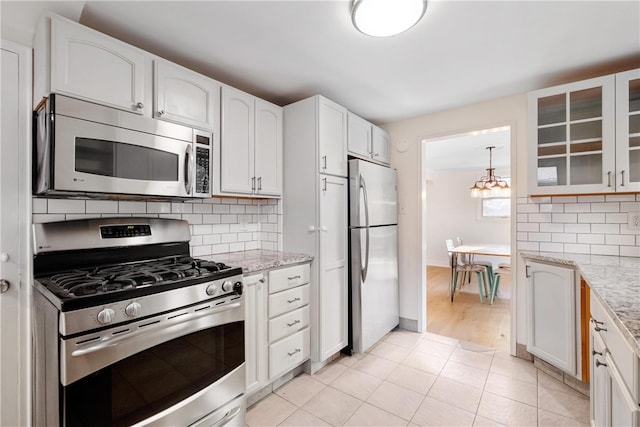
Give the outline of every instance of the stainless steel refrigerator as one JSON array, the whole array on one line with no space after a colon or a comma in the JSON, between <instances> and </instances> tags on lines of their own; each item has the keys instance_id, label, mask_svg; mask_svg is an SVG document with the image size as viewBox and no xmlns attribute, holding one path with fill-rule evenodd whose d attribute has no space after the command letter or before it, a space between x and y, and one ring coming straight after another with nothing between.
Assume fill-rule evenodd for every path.
<instances>
[{"instance_id":1,"label":"stainless steel refrigerator","mask_svg":"<svg viewBox=\"0 0 640 427\"><path fill-rule=\"evenodd\" d=\"M350 350L359 353L364 352L399 324L398 267L397 194L397 170L360 160L349 160L349 203L350 291Z\"/></svg>"}]
</instances>

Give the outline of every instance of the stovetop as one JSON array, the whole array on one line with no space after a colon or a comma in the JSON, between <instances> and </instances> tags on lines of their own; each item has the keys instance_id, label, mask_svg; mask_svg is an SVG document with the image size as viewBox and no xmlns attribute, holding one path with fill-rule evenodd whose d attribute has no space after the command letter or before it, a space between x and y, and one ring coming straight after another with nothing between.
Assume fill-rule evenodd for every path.
<instances>
[{"instance_id":1,"label":"stovetop","mask_svg":"<svg viewBox=\"0 0 640 427\"><path fill-rule=\"evenodd\" d=\"M226 264L194 258L182 255L175 255L151 260L76 268L56 272L42 276L35 279L58 299L61 311L95 306L128 298L134 298L206 282L213 281L242 274L241 268L227 266Z\"/></svg>"}]
</instances>

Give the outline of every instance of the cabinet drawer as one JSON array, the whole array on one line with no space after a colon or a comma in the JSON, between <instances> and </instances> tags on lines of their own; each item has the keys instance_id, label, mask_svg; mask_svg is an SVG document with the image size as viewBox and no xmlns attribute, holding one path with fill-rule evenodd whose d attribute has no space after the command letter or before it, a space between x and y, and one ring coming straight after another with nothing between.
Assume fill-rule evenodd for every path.
<instances>
[{"instance_id":1,"label":"cabinet drawer","mask_svg":"<svg viewBox=\"0 0 640 427\"><path fill-rule=\"evenodd\" d=\"M291 334L303 329L309 325L309 318L310 314L309 305L306 306L291 312L282 315L270 320L269 323L269 342L272 343L277 341Z\"/></svg>"},{"instance_id":2,"label":"cabinet drawer","mask_svg":"<svg viewBox=\"0 0 640 427\"><path fill-rule=\"evenodd\" d=\"M274 379L308 359L310 355L310 333L309 328L306 328L276 343L269 346L269 373L270 379Z\"/></svg>"},{"instance_id":3,"label":"cabinet drawer","mask_svg":"<svg viewBox=\"0 0 640 427\"><path fill-rule=\"evenodd\" d=\"M309 264L301 265L275 270L269 272L269 293L274 293L308 283L310 279L310 268Z\"/></svg>"},{"instance_id":4,"label":"cabinet drawer","mask_svg":"<svg viewBox=\"0 0 640 427\"><path fill-rule=\"evenodd\" d=\"M269 296L269 318L273 318L277 316L291 311L309 304L310 288L309 284L295 288L275 294Z\"/></svg>"}]
</instances>

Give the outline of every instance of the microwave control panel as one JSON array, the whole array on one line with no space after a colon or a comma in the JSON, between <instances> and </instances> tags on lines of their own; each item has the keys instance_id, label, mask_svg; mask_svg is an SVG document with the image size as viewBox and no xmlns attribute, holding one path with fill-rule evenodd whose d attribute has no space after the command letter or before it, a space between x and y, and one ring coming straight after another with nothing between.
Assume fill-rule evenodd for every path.
<instances>
[{"instance_id":1,"label":"microwave control panel","mask_svg":"<svg viewBox=\"0 0 640 427\"><path fill-rule=\"evenodd\" d=\"M196 168L195 191L196 194L210 194L210 152L209 148L196 147Z\"/></svg>"}]
</instances>

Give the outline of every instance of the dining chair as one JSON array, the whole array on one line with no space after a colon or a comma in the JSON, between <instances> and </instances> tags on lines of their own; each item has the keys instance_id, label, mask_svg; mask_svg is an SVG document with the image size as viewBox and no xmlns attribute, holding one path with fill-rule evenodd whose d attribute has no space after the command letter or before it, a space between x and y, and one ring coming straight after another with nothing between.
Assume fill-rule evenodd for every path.
<instances>
[{"instance_id":1,"label":"dining chair","mask_svg":"<svg viewBox=\"0 0 640 427\"><path fill-rule=\"evenodd\" d=\"M493 304L494 300L497 295L501 278L503 274L510 274L510 263L501 263L497 265L499 266L498 270L494 274L493 280L490 284L490 291L489 300L490 304Z\"/></svg>"},{"instance_id":2,"label":"dining chair","mask_svg":"<svg viewBox=\"0 0 640 427\"><path fill-rule=\"evenodd\" d=\"M489 284L488 285L488 289L486 291L487 295L490 291L490 284L494 281L493 270L493 263L490 261L480 260L476 260L473 255L469 256L466 254L460 254L463 258L463 262L469 264L480 266L484 266L486 270L485 275L485 285ZM463 244L462 238L456 236L456 246L459 246Z\"/></svg>"},{"instance_id":3,"label":"dining chair","mask_svg":"<svg viewBox=\"0 0 640 427\"><path fill-rule=\"evenodd\" d=\"M452 239L446 239L445 241L448 252L450 266L452 270L452 276L450 285L451 295L451 302L453 302L454 296L457 286L460 273L462 273L461 277L463 284L467 276L472 276L472 273L476 273L478 282L480 300L483 304L485 296L489 297L486 287L485 277L488 277L486 267L462 262L460 254L455 254L451 251L455 246Z\"/></svg>"}]
</instances>

